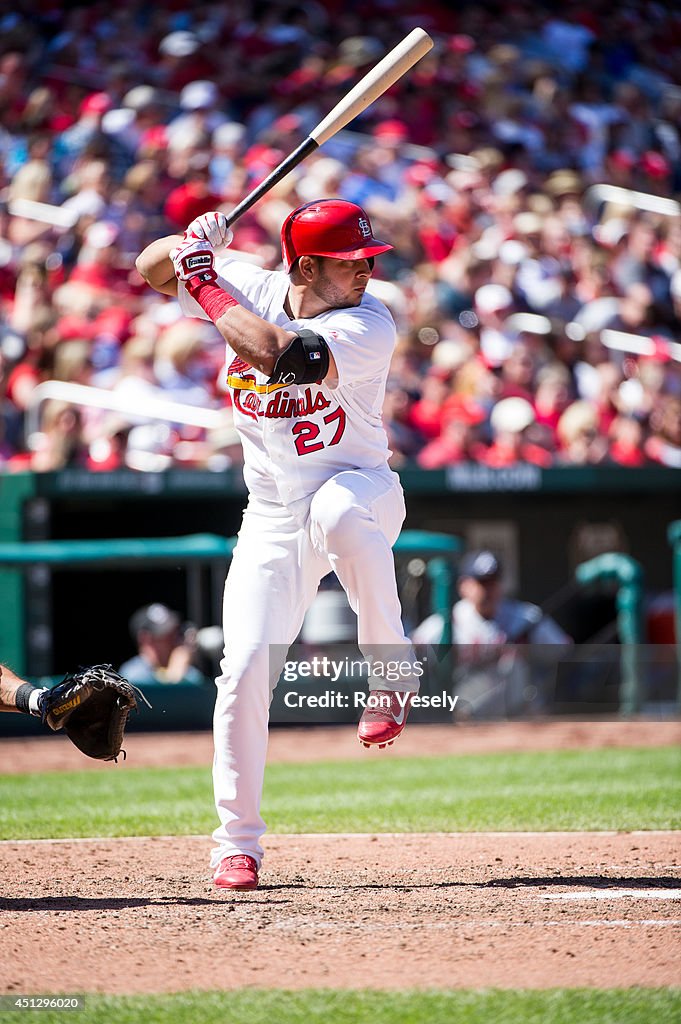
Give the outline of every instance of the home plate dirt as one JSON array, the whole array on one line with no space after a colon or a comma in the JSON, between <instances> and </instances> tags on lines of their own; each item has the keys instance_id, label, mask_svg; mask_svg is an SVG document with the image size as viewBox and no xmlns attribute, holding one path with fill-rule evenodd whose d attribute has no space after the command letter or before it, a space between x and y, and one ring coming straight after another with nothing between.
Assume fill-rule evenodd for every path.
<instances>
[{"instance_id":1,"label":"home plate dirt","mask_svg":"<svg viewBox=\"0 0 681 1024\"><path fill-rule=\"evenodd\" d=\"M4 952L0 984L2 993L140 993L255 986L308 987L442 987L665 986L681 984L679 832L534 833L367 835L269 835L261 889L248 894L214 890L207 869L209 837L1 842L0 944Z\"/></svg>"},{"instance_id":2,"label":"home plate dirt","mask_svg":"<svg viewBox=\"0 0 681 1024\"><path fill-rule=\"evenodd\" d=\"M21 994L95 992L123 993L218 989L248 985L288 987L443 987L664 986L681 984L680 833L593 833L267 836L262 888L250 894L215 890L207 866L211 840L207 837L113 839L0 843L0 947L4 952L0 992ZM384 756L451 755L499 751L678 745L681 740L680 721L573 722L558 721L411 727ZM358 747L354 728L272 730L269 762L373 758L378 754ZM80 770L125 771L125 765L105 765L85 758L62 736L3 741L0 770L8 772ZM130 767L211 763L212 743L210 733L132 735L125 738Z\"/></svg>"}]
</instances>

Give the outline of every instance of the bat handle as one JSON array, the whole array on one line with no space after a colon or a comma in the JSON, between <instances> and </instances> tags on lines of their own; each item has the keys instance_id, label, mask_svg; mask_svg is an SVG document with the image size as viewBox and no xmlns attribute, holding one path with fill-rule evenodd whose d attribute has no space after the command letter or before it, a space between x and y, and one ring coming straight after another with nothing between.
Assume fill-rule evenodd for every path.
<instances>
[{"instance_id":1,"label":"bat handle","mask_svg":"<svg viewBox=\"0 0 681 1024\"><path fill-rule=\"evenodd\" d=\"M247 211L275 185L307 157L318 148L318 143L309 136L287 157L255 188L227 215L227 225L230 226Z\"/></svg>"}]
</instances>

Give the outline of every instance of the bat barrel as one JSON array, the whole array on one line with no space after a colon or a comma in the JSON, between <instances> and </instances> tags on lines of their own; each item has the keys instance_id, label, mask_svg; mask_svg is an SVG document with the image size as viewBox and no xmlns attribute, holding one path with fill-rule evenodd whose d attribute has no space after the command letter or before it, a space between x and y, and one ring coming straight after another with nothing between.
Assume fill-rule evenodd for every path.
<instances>
[{"instance_id":1,"label":"bat barrel","mask_svg":"<svg viewBox=\"0 0 681 1024\"><path fill-rule=\"evenodd\" d=\"M370 105L433 47L433 41L422 28L416 28L379 62L333 109L299 146L287 157L247 196L227 215L227 224L231 225L302 161Z\"/></svg>"},{"instance_id":2,"label":"bat barrel","mask_svg":"<svg viewBox=\"0 0 681 1024\"><path fill-rule=\"evenodd\" d=\"M372 69L367 73L333 109L311 133L311 137L315 139L320 146L362 112L397 81L433 47L433 41L423 29L415 28Z\"/></svg>"}]
</instances>

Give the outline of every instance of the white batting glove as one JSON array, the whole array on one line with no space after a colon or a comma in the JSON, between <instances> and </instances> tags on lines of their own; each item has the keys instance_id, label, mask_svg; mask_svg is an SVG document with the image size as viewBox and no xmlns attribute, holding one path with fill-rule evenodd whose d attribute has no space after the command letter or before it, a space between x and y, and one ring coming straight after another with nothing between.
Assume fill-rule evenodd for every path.
<instances>
[{"instance_id":1,"label":"white batting glove","mask_svg":"<svg viewBox=\"0 0 681 1024\"><path fill-rule=\"evenodd\" d=\"M214 252L210 243L204 240L189 238L178 246L170 250L169 255L174 267L177 279L186 283L190 291L198 284L216 280L217 276L214 265Z\"/></svg>"},{"instance_id":2,"label":"white batting glove","mask_svg":"<svg viewBox=\"0 0 681 1024\"><path fill-rule=\"evenodd\" d=\"M188 226L185 232L186 240L193 239L206 240L218 251L229 246L233 239L233 233L227 225L226 216L220 212L208 212L194 219Z\"/></svg>"}]
</instances>

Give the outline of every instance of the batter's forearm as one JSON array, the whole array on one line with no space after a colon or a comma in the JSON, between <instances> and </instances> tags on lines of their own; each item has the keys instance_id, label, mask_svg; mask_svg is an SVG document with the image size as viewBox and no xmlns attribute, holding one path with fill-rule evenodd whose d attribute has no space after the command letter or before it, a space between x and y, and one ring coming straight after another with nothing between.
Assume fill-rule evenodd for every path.
<instances>
[{"instance_id":1,"label":"batter's forearm","mask_svg":"<svg viewBox=\"0 0 681 1024\"><path fill-rule=\"evenodd\" d=\"M149 244L137 258L136 267L143 279L155 290L164 294L177 295L177 283L174 267L169 255L170 250L181 244L183 236L171 235L159 239Z\"/></svg>"}]
</instances>

